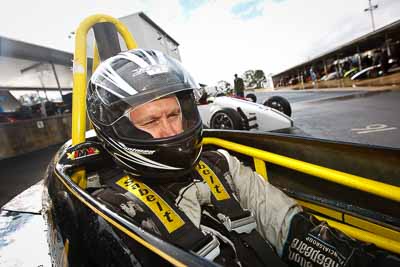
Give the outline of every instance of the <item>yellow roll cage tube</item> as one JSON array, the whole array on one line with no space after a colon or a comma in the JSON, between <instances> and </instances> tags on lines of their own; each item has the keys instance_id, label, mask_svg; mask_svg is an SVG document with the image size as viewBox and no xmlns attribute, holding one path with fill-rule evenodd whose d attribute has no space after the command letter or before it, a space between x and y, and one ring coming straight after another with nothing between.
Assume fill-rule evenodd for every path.
<instances>
[{"instance_id":1,"label":"yellow roll cage tube","mask_svg":"<svg viewBox=\"0 0 400 267\"><path fill-rule=\"evenodd\" d=\"M88 31L97 23L109 22L114 24L118 32L120 33L124 40L128 49L133 49L137 47L136 43L126 26L117 19L107 15L101 14L97 14L89 17L80 23L76 32L75 41L75 48L73 64L73 90L72 113L72 145L76 145L85 141L86 123L86 94L87 72L87 44L86 40ZM72 176L72 180L82 188L86 188L86 179L85 170L76 171ZM98 51L94 45L94 52L93 69L98 65L99 61Z\"/></svg>"},{"instance_id":2,"label":"yellow roll cage tube","mask_svg":"<svg viewBox=\"0 0 400 267\"><path fill-rule=\"evenodd\" d=\"M267 174L265 162L269 162L278 165L307 174L326 180L388 199L400 202L400 188L358 176L338 171L273 153L243 145L217 138L208 137L203 139L203 145L215 145L253 158L256 171L262 175L267 180ZM376 244L377 246L393 252L400 253L400 233L394 230L350 215L325 207L319 205L298 200L298 203L302 206L337 220L335 221L317 215L317 217L328 222L332 226L359 240ZM357 228L347 225L349 224L356 226ZM337 221L343 221L345 224Z\"/></svg>"},{"instance_id":3,"label":"yellow roll cage tube","mask_svg":"<svg viewBox=\"0 0 400 267\"><path fill-rule=\"evenodd\" d=\"M395 201L400 202L400 188L372 180L312 164L243 145L216 138L203 138L203 145L211 144L252 157L253 157L256 171L262 175L265 179L268 179L266 166L265 162L269 162L349 187L353 188ZM85 141L86 121L86 89L87 71L86 38L88 31L94 24L105 22L113 23L123 38L128 49L136 48L137 44L128 30L120 21L110 16L98 14L88 17L80 24L76 33L74 58L73 67L73 97L72 130L72 144L75 145ZM341 212L315 204L302 201L298 201L300 205L337 220L333 220L318 216L318 218L326 221L334 227L357 239L367 242L371 242L382 248L396 253L400 253L400 233L396 231ZM82 188L86 188L86 179L84 170L79 170L72 176L72 180ZM97 50L95 46L93 71L99 62Z\"/></svg>"}]
</instances>

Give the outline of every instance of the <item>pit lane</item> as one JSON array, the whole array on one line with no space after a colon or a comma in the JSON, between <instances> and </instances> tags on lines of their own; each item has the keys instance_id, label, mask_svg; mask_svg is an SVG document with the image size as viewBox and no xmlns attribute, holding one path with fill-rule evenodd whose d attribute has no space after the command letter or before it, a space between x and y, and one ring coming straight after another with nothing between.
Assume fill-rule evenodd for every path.
<instances>
[{"instance_id":1,"label":"pit lane","mask_svg":"<svg viewBox=\"0 0 400 267\"><path fill-rule=\"evenodd\" d=\"M347 90L343 88L339 88L328 91L319 92L315 90L308 91L282 91L260 92L256 93L257 98L257 102L262 103L271 96L276 95L283 96L291 103L292 109L292 116L295 126L301 129L306 135L318 138L332 140L400 148L400 119L398 115L400 111L400 107L398 104L400 101L400 88L396 88L375 90Z\"/></svg>"}]
</instances>

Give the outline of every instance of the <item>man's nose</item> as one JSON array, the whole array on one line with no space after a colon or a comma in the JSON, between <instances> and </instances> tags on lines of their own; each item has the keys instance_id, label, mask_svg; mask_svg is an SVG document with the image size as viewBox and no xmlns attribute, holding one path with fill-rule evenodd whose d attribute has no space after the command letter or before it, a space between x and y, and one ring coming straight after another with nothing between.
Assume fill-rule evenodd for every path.
<instances>
[{"instance_id":1,"label":"man's nose","mask_svg":"<svg viewBox=\"0 0 400 267\"><path fill-rule=\"evenodd\" d=\"M178 134L178 133L174 127L174 125L167 119L169 118L163 117L161 120L161 125L160 134L162 138L167 137L169 137Z\"/></svg>"}]
</instances>

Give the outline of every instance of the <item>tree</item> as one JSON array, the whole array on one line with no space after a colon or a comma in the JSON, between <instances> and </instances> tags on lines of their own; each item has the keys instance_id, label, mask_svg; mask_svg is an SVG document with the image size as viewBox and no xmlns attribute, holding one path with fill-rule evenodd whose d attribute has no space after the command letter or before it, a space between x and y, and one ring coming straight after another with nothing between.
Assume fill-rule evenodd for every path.
<instances>
[{"instance_id":1,"label":"tree","mask_svg":"<svg viewBox=\"0 0 400 267\"><path fill-rule=\"evenodd\" d=\"M217 82L217 88L219 92L227 94L231 93L232 90L231 85L229 82L222 80Z\"/></svg>"},{"instance_id":2,"label":"tree","mask_svg":"<svg viewBox=\"0 0 400 267\"><path fill-rule=\"evenodd\" d=\"M264 83L266 82L266 78L264 73L263 70L249 70L245 72L244 71L243 78L245 85L245 87L249 89L253 89L262 88Z\"/></svg>"}]
</instances>

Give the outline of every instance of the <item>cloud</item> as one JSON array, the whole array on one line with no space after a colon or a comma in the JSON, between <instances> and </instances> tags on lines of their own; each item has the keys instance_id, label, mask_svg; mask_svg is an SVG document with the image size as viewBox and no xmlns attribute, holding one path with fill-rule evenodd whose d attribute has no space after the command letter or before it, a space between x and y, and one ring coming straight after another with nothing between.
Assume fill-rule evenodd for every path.
<instances>
[{"instance_id":1,"label":"cloud","mask_svg":"<svg viewBox=\"0 0 400 267\"><path fill-rule=\"evenodd\" d=\"M248 0L250 1L246 1L240 2L232 6L231 11L233 14L244 20L251 19L258 17L263 15L263 4L264 0Z\"/></svg>"},{"instance_id":2,"label":"cloud","mask_svg":"<svg viewBox=\"0 0 400 267\"><path fill-rule=\"evenodd\" d=\"M184 12L184 15L189 15L191 12L192 11L198 8L207 2L209 0L179 0L180 5L181 5Z\"/></svg>"},{"instance_id":3,"label":"cloud","mask_svg":"<svg viewBox=\"0 0 400 267\"><path fill-rule=\"evenodd\" d=\"M180 44L179 49L183 63L199 82L213 84L222 79L232 82L234 73L240 74L249 69L262 69L266 73L277 73L334 48L372 30L369 13L362 11L369 5L367 0L333 0L329 1L313 0L231 0L227 1L213 0L188 1L178 0L117 0L111 1L79 0L61 1L41 0L31 1L15 0L7 2L0 11L0 34L9 37L72 52L74 43L72 39L68 39L69 32L75 30L84 17L97 13L104 13L116 17L122 17L142 10ZM373 4L378 4L379 8L374 13L376 26L380 27L400 18L400 0L372 0Z\"/></svg>"}]
</instances>

